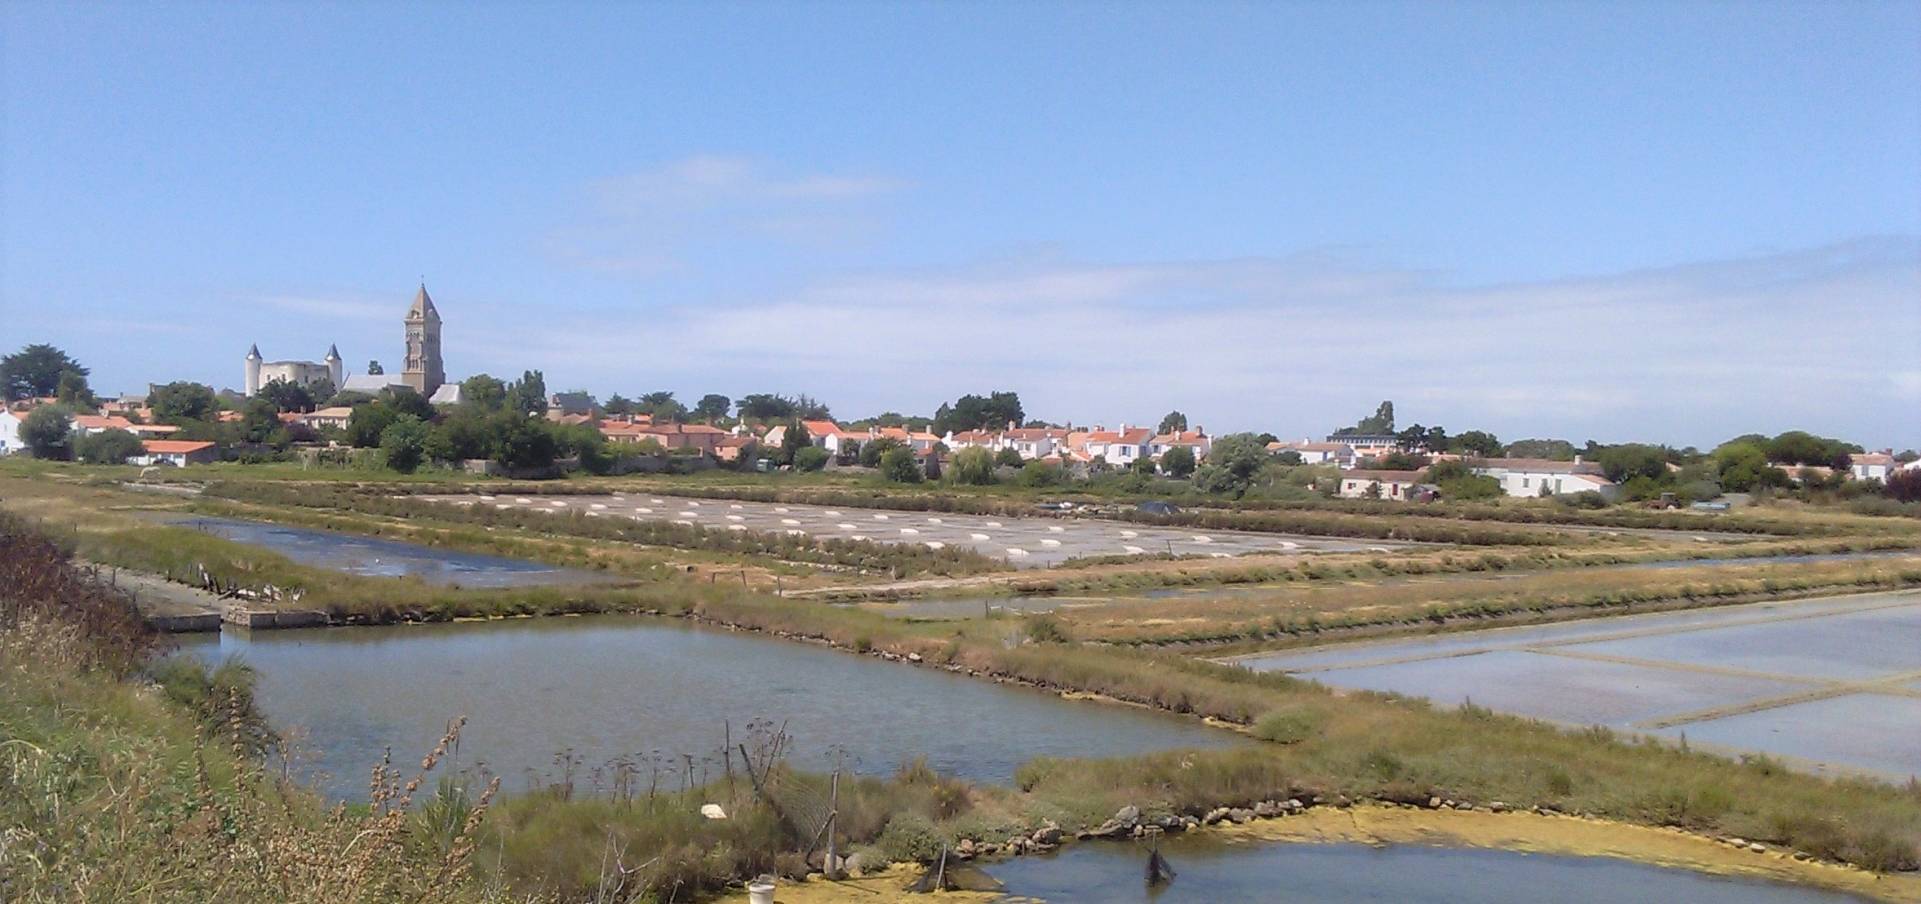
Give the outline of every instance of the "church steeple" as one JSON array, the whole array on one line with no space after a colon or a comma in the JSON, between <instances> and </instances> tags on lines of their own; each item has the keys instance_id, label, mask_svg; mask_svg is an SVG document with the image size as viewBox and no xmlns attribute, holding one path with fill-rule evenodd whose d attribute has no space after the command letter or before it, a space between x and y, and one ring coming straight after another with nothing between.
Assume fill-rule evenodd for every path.
<instances>
[{"instance_id":1,"label":"church steeple","mask_svg":"<svg viewBox=\"0 0 1921 904\"><path fill-rule=\"evenodd\" d=\"M409 309L406 319L410 321L424 321L429 320L436 321L440 319L437 311L422 281Z\"/></svg>"},{"instance_id":2,"label":"church steeple","mask_svg":"<svg viewBox=\"0 0 1921 904\"><path fill-rule=\"evenodd\" d=\"M431 396L446 381L441 356L441 318L425 288L423 279L404 320L406 349L401 381L425 396Z\"/></svg>"}]
</instances>

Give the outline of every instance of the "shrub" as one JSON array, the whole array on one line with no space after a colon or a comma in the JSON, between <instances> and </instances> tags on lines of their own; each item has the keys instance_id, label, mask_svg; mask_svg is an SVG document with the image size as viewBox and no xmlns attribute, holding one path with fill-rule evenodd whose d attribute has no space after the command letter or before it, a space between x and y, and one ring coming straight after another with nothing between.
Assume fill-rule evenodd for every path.
<instances>
[{"instance_id":1,"label":"shrub","mask_svg":"<svg viewBox=\"0 0 1921 904\"><path fill-rule=\"evenodd\" d=\"M972 447L961 450L953 458L952 479L958 483L970 485L992 485L995 481L994 474L995 462L992 455L985 448Z\"/></svg>"},{"instance_id":2,"label":"shrub","mask_svg":"<svg viewBox=\"0 0 1921 904\"><path fill-rule=\"evenodd\" d=\"M1030 640L1040 643L1066 643L1071 639L1060 621L1050 614L1043 613L1031 616L1026 620L1025 633Z\"/></svg>"},{"instance_id":3,"label":"shrub","mask_svg":"<svg viewBox=\"0 0 1921 904\"><path fill-rule=\"evenodd\" d=\"M909 812L895 815L890 819L877 842L877 846L888 859L898 862L930 862L939 858L944 846L942 837L931 821L919 814Z\"/></svg>"},{"instance_id":4,"label":"shrub","mask_svg":"<svg viewBox=\"0 0 1921 904\"><path fill-rule=\"evenodd\" d=\"M1018 468L1022 467L1024 462L1018 450L1012 447L1004 447L995 453L994 460L995 465L1001 467Z\"/></svg>"},{"instance_id":5,"label":"shrub","mask_svg":"<svg viewBox=\"0 0 1921 904\"><path fill-rule=\"evenodd\" d=\"M1185 446L1177 446L1167 450L1162 456L1160 464L1161 469L1171 477L1182 478L1190 476L1196 468L1196 459L1192 449Z\"/></svg>"},{"instance_id":6,"label":"shrub","mask_svg":"<svg viewBox=\"0 0 1921 904\"><path fill-rule=\"evenodd\" d=\"M830 459L830 455L825 449L814 446L809 446L796 451L793 465L795 470L809 472L819 471L823 469Z\"/></svg>"},{"instance_id":7,"label":"shrub","mask_svg":"<svg viewBox=\"0 0 1921 904\"><path fill-rule=\"evenodd\" d=\"M1059 466L1036 460L1024 463L1016 479L1020 486L1032 488L1055 486L1065 481L1065 471Z\"/></svg>"},{"instance_id":8,"label":"shrub","mask_svg":"<svg viewBox=\"0 0 1921 904\"><path fill-rule=\"evenodd\" d=\"M894 448L888 450L880 456L880 471L887 480L898 483L919 483L923 476L920 465L911 451L905 448Z\"/></svg>"},{"instance_id":9,"label":"shrub","mask_svg":"<svg viewBox=\"0 0 1921 904\"><path fill-rule=\"evenodd\" d=\"M379 443L387 464L390 468L403 473L409 473L417 469L424 459L425 446L428 435L428 428L420 419L411 415L399 415L381 431Z\"/></svg>"},{"instance_id":10,"label":"shrub","mask_svg":"<svg viewBox=\"0 0 1921 904\"><path fill-rule=\"evenodd\" d=\"M74 442L75 454L83 461L90 464L123 464L131 457L143 451L142 443L133 433L119 429L111 429L81 437Z\"/></svg>"},{"instance_id":11,"label":"shrub","mask_svg":"<svg viewBox=\"0 0 1921 904\"><path fill-rule=\"evenodd\" d=\"M1257 719L1252 728L1253 735L1261 740L1282 744L1294 744L1305 740L1317 733L1326 718L1321 712L1298 707L1269 711Z\"/></svg>"}]
</instances>

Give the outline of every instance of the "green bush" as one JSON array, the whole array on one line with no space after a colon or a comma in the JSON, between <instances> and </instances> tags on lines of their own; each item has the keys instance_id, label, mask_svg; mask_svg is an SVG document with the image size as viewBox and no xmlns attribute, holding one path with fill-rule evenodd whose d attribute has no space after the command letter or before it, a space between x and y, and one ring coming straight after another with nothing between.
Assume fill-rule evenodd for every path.
<instances>
[{"instance_id":1,"label":"green bush","mask_svg":"<svg viewBox=\"0 0 1921 904\"><path fill-rule=\"evenodd\" d=\"M1317 711L1298 707L1269 711L1259 717L1252 727L1252 734L1261 740L1282 744L1300 743L1316 734L1325 720L1325 715Z\"/></svg>"},{"instance_id":2,"label":"green bush","mask_svg":"<svg viewBox=\"0 0 1921 904\"><path fill-rule=\"evenodd\" d=\"M889 481L899 483L919 483L923 476L921 468L912 451L905 448L895 448L888 450L880 456L879 468L882 474Z\"/></svg>"},{"instance_id":3,"label":"green bush","mask_svg":"<svg viewBox=\"0 0 1921 904\"><path fill-rule=\"evenodd\" d=\"M996 465L993 457L985 448L971 447L962 450L954 456L951 476L955 482L970 485L990 485L995 482L994 471Z\"/></svg>"},{"instance_id":4,"label":"green bush","mask_svg":"<svg viewBox=\"0 0 1921 904\"><path fill-rule=\"evenodd\" d=\"M929 862L939 859L944 845L944 839L931 821L918 813L905 812L890 818L876 845L888 859L897 862Z\"/></svg>"},{"instance_id":5,"label":"green bush","mask_svg":"<svg viewBox=\"0 0 1921 904\"><path fill-rule=\"evenodd\" d=\"M796 451L793 465L796 471L810 472L819 471L823 469L830 459L830 455L825 449L815 446L809 446Z\"/></svg>"}]
</instances>

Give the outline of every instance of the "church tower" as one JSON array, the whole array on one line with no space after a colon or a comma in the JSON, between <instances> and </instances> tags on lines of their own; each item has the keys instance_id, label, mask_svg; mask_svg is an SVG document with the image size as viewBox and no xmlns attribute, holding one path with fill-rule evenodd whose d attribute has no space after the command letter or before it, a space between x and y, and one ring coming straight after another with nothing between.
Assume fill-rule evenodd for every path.
<instances>
[{"instance_id":1,"label":"church tower","mask_svg":"<svg viewBox=\"0 0 1921 904\"><path fill-rule=\"evenodd\" d=\"M446 381L441 353L441 319L422 282L405 318L406 350L404 367L400 381L429 398Z\"/></svg>"}]
</instances>

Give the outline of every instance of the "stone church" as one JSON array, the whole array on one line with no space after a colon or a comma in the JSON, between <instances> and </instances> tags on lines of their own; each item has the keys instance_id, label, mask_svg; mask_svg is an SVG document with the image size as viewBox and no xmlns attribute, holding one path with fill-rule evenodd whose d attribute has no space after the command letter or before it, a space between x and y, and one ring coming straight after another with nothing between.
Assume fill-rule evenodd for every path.
<instances>
[{"instance_id":1,"label":"stone church","mask_svg":"<svg viewBox=\"0 0 1921 904\"><path fill-rule=\"evenodd\" d=\"M413 389L437 405L456 404L460 401L458 383L447 383L442 355L441 318L430 296L422 282L403 320L405 345L402 370L397 379L387 374L359 375L349 378L342 388L375 395L383 389L402 386Z\"/></svg>"}]
</instances>

